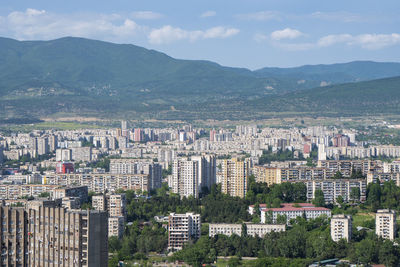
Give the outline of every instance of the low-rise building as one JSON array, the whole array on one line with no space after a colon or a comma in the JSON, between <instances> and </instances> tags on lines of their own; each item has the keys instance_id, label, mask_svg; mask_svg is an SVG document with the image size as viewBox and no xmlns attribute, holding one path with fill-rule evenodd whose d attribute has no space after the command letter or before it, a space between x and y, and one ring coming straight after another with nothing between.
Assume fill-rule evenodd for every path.
<instances>
[{"instance_id":1,"label":"low-rise building","mask_svg":"<svg viewBox=\"0 0 400 267\"><path fill-rule=\"evenodd\" d=\"M260 208L261 212L261 223L267 223L271 221L276 224L278 216L285 216L288 224L289 224L290 220L299 217L303 217L307 219L307 220L316 218L324 215L330 218L331 216L331 210L323 207L316 207L312 204L308 203L285 203L279 208Z\"/></svg>"}]
</instances>

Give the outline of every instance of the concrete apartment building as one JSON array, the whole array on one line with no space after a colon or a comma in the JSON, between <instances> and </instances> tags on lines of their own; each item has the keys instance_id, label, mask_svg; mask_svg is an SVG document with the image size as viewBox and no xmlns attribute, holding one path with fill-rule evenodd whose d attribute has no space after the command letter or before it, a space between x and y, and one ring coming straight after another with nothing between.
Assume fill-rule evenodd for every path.
<instances>
[{"instance_id":1,"label":"concrete apartment building","mask_svg":"<svg viewBox=\"0 0 400 267\"><path fill-rule=\"evenodd\" d=\"M386 239L394 240L396 236L396 214L394 210L384 209L380 210L377 210L376 215L376 235Z\"/></svg>"},{"instance_id":2,"label":"concrete apartment building","mask_svg":"<svg viewBox=\"0 0 400 267\"><path fill-rule=\"evenodd\" d=\"M236 224L218 223L210 223L209 226L209 236L211 237L215 237L213 236L221 234L223 235L230 236L234 234L241 236L242 232L242 228L243 228L242 224Z\"/></svg>"},{"instance_id":3,"label":"concrete apartment building","mask_svg":"<svg viewBox=\"0 0 400 267\"><path fill-rule=\"evenodd\" d=\"M241 161L235 158L236 159L229 159L223 160L221 164L222 174L221 178L222 190L223 193L228 194L232 196L237 196L242 198L246 195L247 189L247 177L249 174L249 162L245 161Z\"/></svg>"},{"instance_id":4,"label":"concrete apartment building","mask_svg":"<svg viewBox=\"0 0 400 267\"><path fill-rule=\"evenodd\" d=\"M278 215L282 216L286 216L287 224L289 224L290 220L305 216L307 220L316 218L320 216L325 215L329 218L331 217L331 210L326 208L320 207L316 207L312 204L308 203L283 203L280 208L267 208L265 204L260 204L261 218L261 223L266 223L268 219L267 216L271 216L272 224L277 222ZM254 205L252 208L254 213ZM250 206L249 211L250 213Z\"/></svg>"},{"instance_id":5,"label":"concrete apartment building","mask_svg":"<svg viewBox=\"0 0 400 267\"><path fill-rule=\"evenodd\" d=\"M68 187L63 187L57 188L53 190L53 197L54 199L68 197L79 197L80 201L81 204L87 202L88 196L88 187L86 186L72 186Z\"/></svg>"},{"instance_id":6,"label":"concrete apartment building","mask_svg":"<svg viewBox=\"0 0 400 267\"><path fill-rule=\"evenodd\" d=\"M108 220L108 237L115 236L119 238L122 238L124 231L124 227L125 219L123 216L119 216L117 217L109 217Z\"/></svg>"},{"instance_id":7,"label":"concrete apartment building","mask_svg":"<svg viewBox=\"0 0 400 267\"><path fill-rule=\"evenodd\" d=\"M173 162L172 169L172 174L171 178L169 182L169 186L172 190L173 193L177 193L182 197L187 197L192 196L196 198L199 196L199 190L200 192L199 183L199 162L194 160L194 161L187 159L178 159Z\"/></svg>"},{"instance_id":8,"label":"concrete apartment building","mask_svg":"<svg viewBox=\"0 0 400 267\"><path fill-rule=\"evenodd\" d=\"M125 194L108 194L106 195L102 194L100 195L96 195L92 197L92 207L96 210L102 211L106 211L109 217L108 220L108 226L109 236L116 236L121 239L124 229L124 225L126 218L126 198Z\"/></svg>"},{"instance_id":9,"label":"concrete apartment building","mask_svg":"<svg viewBox=\"0 0 400 267\"><path fill-rule=\"evenodd\" d=\"M342 214L338 215L333 215L331 219L331 237L333 241L337 242L342 239L345 239L348 243L351 239L352 231L352 216L350 215L345 215Z\"/></svg>"},{"instance_id":10,"label":"concrete apartment building","mask_svg":"<svg viewBox=\"0 0 400 267\"><path fill-rule=\"evenodd\" d=\"M209 224L209 237L213 237L220 234L230 236L233 234L240 236L242 235L243 228L243 224L232 224L218 223ZM246 234L253 237L258 236L263 237L268 233L273 231L278 232L286 230L286 225L258 224L246 223Z\"/></svg>"},{"instance_id":11,"label":"concrete apartment building","mask_svg":"<svg viewBox=\"0 0 400 267\"><path fill-rule=\"evenodd\" d=\"M146 162L135 159L110 159L110 174L144 174L148 175L148 190L156 189L161 187L162 179L162 166L157 163Z\"/></svg>"},{"instance_id":12,"label":"concrete apartment building","mask_svg":"<svg viewBox=\"0 0 400 267\"><path fill-rule=\"evenodd\" d=\"M201 156L193 156L189 159L180 159L174 160L172 167L172 175L169 180L169 185L173 192L179 194L182 198L183 196L187 197L191 196L198 197L201 190L204 187L210 188L210 186L216 183L216 157L209 155L203 155Z\"/></svg>"},{"instance_id":13,"label":"concrete apartment building","mask_svg":"<svg viewBox=\"0 0 400 267\"><path fill-rule=\"evenodd\" d=\"M275 168L260 166L254 166L252 170L253 175L255 176L256 182L261 183L265 183L269 186L273 184L281 183L280 182L281 180L280 175L281 173L279 168Z\"/></svg>"},{"instance_id":14,"label":"concrete apartment building","mask_svg":"<svg viewBox=\"0 0 400 267\"><path fill-rule=\"evenodd\" d=\"M170 213L168 221L168 250L181 250L186 243L190 240L194 240L200 238L201 223L201 219L199 214L189 213L184 214Z\"/></svg>"},{"instance_id":15,"label":"concrete apartment building","mask_svg":"<svg viewBox=\"0 0 400 267\"><path fill-rule=\"evenodd\" d=\"M342 196L343 200L347 202L354 199L351 198L351 192L353 188L358 188L360 192L360 199L356 200L363 202L366 200L366 195L367 183L366 179L327 179L325 180L317 180L309 181L305 182L307 189L307 200L313 200L315 193L315 191L319 189L323 191L326 204L327 203L336 203L337 197Z\"/></svg>"},{"instance_id":16,"label":"concrete apartment building","mask_svg":"<svg viewBox=\"0 0 400 267\"><path fill-rule=\"evenodd\" d=\"M67 211L66 209L58 207L46 207L39 205L30 209L0 206L1 220L1 229L0 234L3 241L1 260L3 266L86 266L107 266L108 254L108 241L107 216L105 212L91 211Z\"/></svg>"}]
</instances>

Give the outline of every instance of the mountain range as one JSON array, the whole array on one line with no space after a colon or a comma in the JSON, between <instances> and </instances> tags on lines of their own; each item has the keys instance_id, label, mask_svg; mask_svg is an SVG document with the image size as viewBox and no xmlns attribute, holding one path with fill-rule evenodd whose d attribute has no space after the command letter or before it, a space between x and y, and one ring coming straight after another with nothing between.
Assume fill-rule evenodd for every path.
<instances>
[{"instance_id":1,"label":"mountain range","mask_svg":"<svg viewBox=\"0 0 400 267\"><path fill-rule=\"evenodd\" d=\"M128 44L117 44L81 38L67 37L49 41L20 41L0 37L0 112L6 118L37 118L60 114L66 114L107 118L118 118L127 117L167 119L231 119L261 117L270 112L300 112L353 115L367 112L392 113L399 113L400 87L400 64L365 61L326 65L310 65L293 68L265 68L253 71L243 68L235 68L225 67L210 61L175 59L163 53Z\"/></svg>"}]
</instances>

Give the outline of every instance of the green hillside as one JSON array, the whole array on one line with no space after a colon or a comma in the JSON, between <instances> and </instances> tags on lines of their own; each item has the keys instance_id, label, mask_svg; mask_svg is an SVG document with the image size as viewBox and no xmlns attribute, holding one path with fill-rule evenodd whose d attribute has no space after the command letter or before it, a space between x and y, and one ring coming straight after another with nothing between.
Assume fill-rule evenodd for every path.
<instances>
[{"instance_id":1,"label":"green hillside","mask_svg":"<svg viewBox=\"0 0 400 267\"><path fill-rule=\"evenodd\" d=\"M0 121L18 121L25 118L33 119L60 114L64 114L110 118L121 118L125 117L190 120L195 119L243 119L262 118L272 112L291 112L295 114L299 112L339 112L348 114L364 112L398 112L397 92L398 78L380 80L335 86L318 87L322 82L333 83L384 77L400 73L400 63L353 62L342 64L309 66L287 69L268 68L256 71L240 68L224 67L210 61L186 60L175 59L159 52L132 45L110 43L80 38L68 37L50 41L18 41L0 37Z\"/></svg>"},{"instance_id":2,"label":"green hillside","mask_svg":"<svg viewBox=\"0 0 400 267\"><path fill-rule=\"evenodd\" d=\"M359 115L394 114L400 114L400 77L394 77L390 78L369 81L329 86L290 93L279 97L264 98L248 103L255 109L260 109L264 111L291 112L308 112L324 114Z\"/></svg>"}]
</instances>

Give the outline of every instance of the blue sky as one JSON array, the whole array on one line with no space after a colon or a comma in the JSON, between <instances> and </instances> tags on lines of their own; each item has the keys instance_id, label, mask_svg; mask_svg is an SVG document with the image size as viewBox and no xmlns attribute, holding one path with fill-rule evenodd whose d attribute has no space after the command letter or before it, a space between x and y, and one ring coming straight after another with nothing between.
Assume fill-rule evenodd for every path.
<instances>
[{"instance_id":1,"label":"blue sky","mask_svg":"<svg viewBox=\"0 0 400 267\"><path fill-rule=\"evenodd\" d=\"M359 60L390 61L400 62L400 0L345 0L328 1L314 0L293 1L283 0L204 0L200 1L188 0L148 0L144 1L128 0L98 1L90 0L34 0L2 0L0 4L0 36L24 40L47 40L67 36L76 36L121 43L129 43L164 52L176 58L211 60L223 65L255 69L268 66L284 67L311 64L326 64Z\"/></svg>"}]
</instances>

